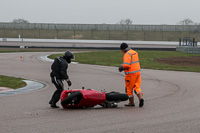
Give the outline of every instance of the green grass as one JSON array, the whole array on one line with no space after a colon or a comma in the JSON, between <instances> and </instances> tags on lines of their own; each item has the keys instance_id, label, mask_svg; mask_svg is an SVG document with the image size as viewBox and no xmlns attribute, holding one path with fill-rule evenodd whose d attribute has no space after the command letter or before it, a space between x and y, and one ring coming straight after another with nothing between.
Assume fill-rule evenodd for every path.
<instances>
[{"instance_id":1,"label":"green grass","mask_svg":"<svg viewBox=\"0 0 200 133\"><path fill-rule=\"evenodd\" d=\"M11 77L7 76L4 76L0 75L0 87L6 87L14 89L20 88L26 86L26 83L23 81L22 80L24 79Z\"/></svg>"},{"instance_id":2,"label":"green grass","mask_svg":"<svg viewBox=\"0 0 200 133\"><path fill-rule=\"evenodd\" d=\"M200 72L200 67L185 66L175 65L170 65L162 63L159 63L155 61L154 60L158 58L165 58L172 57L189 56L200 56L200 55L196 54L188 54L180 52L170 51L138 51L140 58L141 67L144 68L149 69L166 70L184 71L196 72Z\"/></svg>"},{"instance_id":3,"label":"green grass","mask_svg":"<svg viewBox=\"0 0 200 133\"><path fill-rule=\"evenodd\" d=\"M140 60L141 68L149 69L166 70L185 71L196 72L200 72L200 67L194 67L190 66L186 67L187 66L170 65L156 62L157 61L153 61L157 58L177 57L182 56L200 56L200 55L196 54L188 54L179 52L171 51L137 51L139 55ZM108 66L119 66L122 62L123 55L121 51L101 51L99 52L95 52L79 53L75 53L75 58L76 56L75 62L79 62L85 64L92 64ZM64 56L61 54L55 54L57 55L52 55L48 57L52 59L53 59L58 56Z\"/></svg>"}]
</instances>

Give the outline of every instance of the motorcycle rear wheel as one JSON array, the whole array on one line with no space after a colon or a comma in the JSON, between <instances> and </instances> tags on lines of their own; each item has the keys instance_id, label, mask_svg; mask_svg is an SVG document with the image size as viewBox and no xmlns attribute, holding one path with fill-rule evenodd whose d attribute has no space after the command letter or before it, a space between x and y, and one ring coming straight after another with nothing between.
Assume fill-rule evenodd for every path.
<instances>
[{"instance_id":1,"label":"motorcycle rear wheel","mask_svg":"<svg viewBox=\"0 0 200 133\"><path fill-rule=\"evenodd\" d=\"M77 104L82 98L82 93L79 91L77 91L68 96L63 100L61 102L62 106L63 105L71 104L73 101L73 104Z\"/></svg>"}]
</instances>

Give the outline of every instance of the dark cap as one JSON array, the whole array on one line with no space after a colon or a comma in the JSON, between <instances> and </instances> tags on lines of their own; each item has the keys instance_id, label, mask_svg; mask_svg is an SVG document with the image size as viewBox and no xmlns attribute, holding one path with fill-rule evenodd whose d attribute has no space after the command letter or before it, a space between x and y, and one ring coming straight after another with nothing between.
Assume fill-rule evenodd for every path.
<instances>
[{"instance_id":1,"label":"dark cap","mask_svg":"<svg viewBox=\"0 0 200 133\"><path fill-rule=\"evenodd\" d=\"M123 50L129 47L128 46L126 43L122 43L120 46L120 49Z\"/></svg>"}]
</instances>

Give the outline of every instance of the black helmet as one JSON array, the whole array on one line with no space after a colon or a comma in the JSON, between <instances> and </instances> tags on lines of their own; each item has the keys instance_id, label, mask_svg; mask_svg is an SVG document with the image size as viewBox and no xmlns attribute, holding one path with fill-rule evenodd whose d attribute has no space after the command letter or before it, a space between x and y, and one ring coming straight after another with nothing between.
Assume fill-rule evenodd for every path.
<instances>
[{"instance_id":1,"label":"black helmet","mask_svg":"<svg viewBox=\"0 0 200 133\"><path fill-rule=\"evenodd\" d=\"M63 58L66 59L67 62L70 63L71 63L71 59L74 59L74 57L73 53L69 52L71 51L66 51L64 54Z\"/></svg>"},{"instance_id":2,"label":"black helmet","mask_svg":"<svg viewBox=\"0 0 200 133\"><path fill-rule=\"evenodd\" d=\"M124 50L129 47L128 46L126 43L122 43L120 46L121 51L122 50Z\"/></svg>"}]
</instances>

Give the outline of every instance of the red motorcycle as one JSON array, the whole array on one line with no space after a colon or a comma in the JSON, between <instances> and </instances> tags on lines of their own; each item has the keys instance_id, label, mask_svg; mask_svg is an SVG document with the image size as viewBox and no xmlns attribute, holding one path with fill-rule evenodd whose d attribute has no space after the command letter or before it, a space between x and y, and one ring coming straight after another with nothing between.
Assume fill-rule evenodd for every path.
<instances>
[{"instance_id":1,"label":"red motorcycle","mask_svg":"<svg viewBox=\"0 0 200 133\"><path fill-rule=\"evenodd\" d=\"M102 92L91 89L86 89L82 88L84 89L68 90L64 90L61 95L61 104L64 109L73 108L82 108L93 107L97 105L99 105L106 108L111 107L115 107L119 106L116 104L119 102L128 100L128 98L129 98L127 94L123 94L118 92L111 92L107 93L102 91Z\"/></svg>"}]
</instances>

